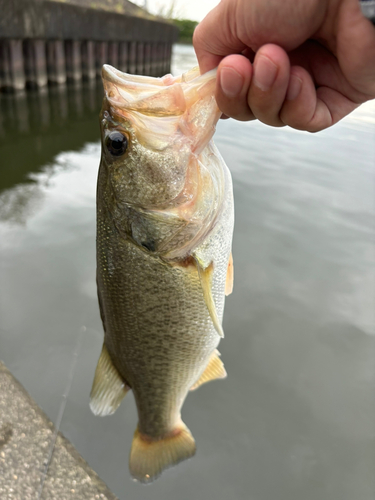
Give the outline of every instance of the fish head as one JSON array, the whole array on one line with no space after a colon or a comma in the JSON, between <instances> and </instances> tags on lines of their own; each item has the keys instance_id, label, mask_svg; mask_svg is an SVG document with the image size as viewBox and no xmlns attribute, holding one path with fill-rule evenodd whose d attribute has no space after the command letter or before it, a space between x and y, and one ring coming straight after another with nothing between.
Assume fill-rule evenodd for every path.
<instances>
[{"instance_id":1,"label":"fish head","mask_svg":"<svg viewBox=\"0 0 375 500\"><path fill-rule=\"evenodd\" d=\"M213 136L220 113L214 98L216 70L200 76L198 67L177 78L167 75L162 78L156 78L126 74L108 65L104 65L102 73L105 94L101 116L102 148L102 164L107 170L107 176L117 204L124 204L143 209L159 209L172 208L193 198L196 188L196 183L198 164L197 158Z\"/></svg>"}]
</instances>

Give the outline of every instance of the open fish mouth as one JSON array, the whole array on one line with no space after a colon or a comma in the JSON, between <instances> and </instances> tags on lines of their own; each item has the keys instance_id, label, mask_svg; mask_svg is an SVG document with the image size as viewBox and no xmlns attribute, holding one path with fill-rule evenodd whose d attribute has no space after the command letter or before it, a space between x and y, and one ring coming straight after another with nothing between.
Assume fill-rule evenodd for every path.
<instances>
[{"instance_id":1,"label":"open fish mouth","mask_svg":"<svg viewBox=\"0 0 375 500\"><path fill-rule=\"evenodd\" d=\"M202 100L208 100L212 103L216 81L216 69L201 75L197 66L181 76L175 77L169 74L161 78L157 78L140 75L132 75L124 73L109 65L104 65L102 69L103 84L107 99L111 105L119 109L125 109L129 111L137 111L146 115L151 115L157 117L180 116L188 111L198 102L202 105ZM215 101L215 113L210 113L213 124L220 118L220 112Z\"/></svg>"}]
</instances>

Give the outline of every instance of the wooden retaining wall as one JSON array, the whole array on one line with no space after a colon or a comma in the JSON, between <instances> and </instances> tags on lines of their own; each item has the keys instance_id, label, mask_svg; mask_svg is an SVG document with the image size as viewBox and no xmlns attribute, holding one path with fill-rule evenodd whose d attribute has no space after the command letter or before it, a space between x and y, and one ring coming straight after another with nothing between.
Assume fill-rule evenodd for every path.
<instances>
[{"instance_id":1,"label":"wooden retaining wall","mask_svg":"<svg viewBox=\"0 0 375 500\"><path fill-rule=\"evenodd\" d=\"M73 83L98 78L103 63L108 63L125 72L160 76L170 71L171 48L178 35L178 29L170 23L135 17L45 0L0 0L0 91L22 90L26 88L42 88L48 85L63 85L69 82Z\"/></svg>"}]
</instances>

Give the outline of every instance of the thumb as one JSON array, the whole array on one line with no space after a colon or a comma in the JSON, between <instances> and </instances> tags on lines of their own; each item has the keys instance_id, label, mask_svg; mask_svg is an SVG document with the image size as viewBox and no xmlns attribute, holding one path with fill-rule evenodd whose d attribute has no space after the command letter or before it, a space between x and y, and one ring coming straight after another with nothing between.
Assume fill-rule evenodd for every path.
<instances>
[{"instance_id":1,"label":"thumb","mask_svg":"<svg viewBox=\"0 0 375 500\"><path fill-rule=\"evenodd\" d=\"M201 72L204 73L218 66L222 58L233 53L241 53L247 46L234 35L235 31L230 29L229 25L231 17L229 14L226 2L221 2L213 9L207 15L195 29L193 37L193 44L196 54Z\"/></svg>"}]
</instances>

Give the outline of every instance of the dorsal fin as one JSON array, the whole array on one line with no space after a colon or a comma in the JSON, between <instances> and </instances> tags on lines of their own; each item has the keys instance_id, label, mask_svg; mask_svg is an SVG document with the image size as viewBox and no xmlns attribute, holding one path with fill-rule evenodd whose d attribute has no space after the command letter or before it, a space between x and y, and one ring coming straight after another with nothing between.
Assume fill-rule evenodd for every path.
<instances>
[{"instance_id":1,"label":"dorsal fin","mask_svg":"<svg viewBox=\"0 0 375 500\"><path fill-rule=\"evenodd\" d=\"M202 374L196 383L192 386L190 390L195 390L201 385L212 380L226 378L227 374L223 364L219 357L220 355L219 351L215 349L211 356L207 366Z\"/></svg>"}]
</instances>

